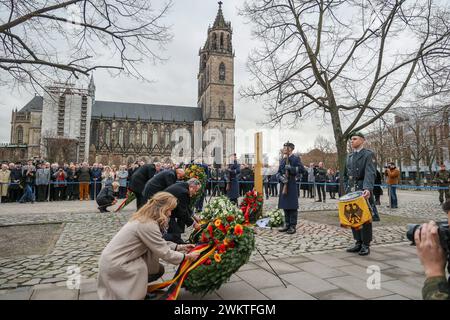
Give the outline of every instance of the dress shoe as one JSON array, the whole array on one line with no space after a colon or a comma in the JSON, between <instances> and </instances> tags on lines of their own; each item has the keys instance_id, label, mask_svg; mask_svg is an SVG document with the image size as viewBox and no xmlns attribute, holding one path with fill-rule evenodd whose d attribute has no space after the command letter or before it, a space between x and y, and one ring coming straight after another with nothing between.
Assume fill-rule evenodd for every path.
<instances>
[{"instance_id":1,"label":"dress shoe","mask_svg":"<svg viewBox=\"0 0 450 320\"><path fill-rule=\"evenodd\" d=\"M370 254L370 250L369 246L363 245L362 245L361 249L358 254L361 256L365 256Z\"/></svg>"},{"instance_id":2,"label":"dress shoe","mask_svg":"<svg viewBox=\"0 0 450 320\"><path fill-rule=\"evenodd\" d=\"M322 200L317 200L314 202L322 202Z\"/></svg>"},{"instance_id":3,"label":"dress shoe","mask_svg":"<svg viewBox=\"0 0 450 320\"><path fill-rule=\"evenodd\" d=\"M289 229L290 228L286 226L278 230L280 232L287 232Z\"/></svg>"},{"instance_id":4,"label":"dress shoe","mask_svg":"<svg viewBox=\"0 0 450 320\"><path fill-rule=\"evenodd\" d=\"M287 231L286 233L288 234L292 234L296 233L296 229L292 227L290 227Z\"/></svg>"},{"instance_id":5,"label":"dress shoe","mask_svg":"<svg viewBox=\"0 0 450 320\"><path fill-rule=\"evenodd\" d=\"M377 222L381 221L379 220L381 219L377 216L373 216L372 221Z\"/></svg>"},{"instance_id":6,"label":"dress shoe","mask_svg":"<svg viewBox=\"0 0 450 320\"><path fill-rule=\"evenodd\" d=\"M355 244L355 245L347 249L346 248L346 252L351 252L353 253L360 252L362 248L362 245L358 243Z\"/></svg>"}]
</instances>

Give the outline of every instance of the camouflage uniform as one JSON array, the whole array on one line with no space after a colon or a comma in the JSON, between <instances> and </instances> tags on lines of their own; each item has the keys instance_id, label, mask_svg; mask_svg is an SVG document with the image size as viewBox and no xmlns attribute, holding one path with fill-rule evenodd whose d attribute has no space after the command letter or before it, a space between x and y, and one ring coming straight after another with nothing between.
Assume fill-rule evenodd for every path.
<instances>
[{"instance_id":1,"label":"camouflage uniform","mask_svg":"<svg viewBox=\"0 0 450 320\"><path fill-rule=\"evenodd\" d=\"M426 279L424 286L422 290L422 295L424 300L450 300L449 286L449 282L447 280L443 275L439 277L433 277Z\"/></svg>"},{"instance_id":2,"label":"camouflage uniform","mask_svg":"<svg viewBox=\"0 0 450 320\"><path fill-rule=\"evenodd\" d=\"M441 170L436 173L434 180L438 185L440 187L449 187L449 181L450 175L448 171L446 170ZM445 201L449 200L450 198L450 193L448 189L439 189L439 200L441 204L443 203L444 199L444 192L445 194Z\"/></svg>"}]
</instances>

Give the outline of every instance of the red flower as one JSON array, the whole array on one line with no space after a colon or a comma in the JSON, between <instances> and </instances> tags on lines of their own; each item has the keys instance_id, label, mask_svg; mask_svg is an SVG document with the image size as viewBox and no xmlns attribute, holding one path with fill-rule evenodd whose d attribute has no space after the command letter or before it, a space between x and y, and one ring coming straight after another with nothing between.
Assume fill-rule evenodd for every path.
<instances>
[{"instance_id":1,"label":"red flower","mask_svg":"<svg viewBox=\"0 0 450 320\"><path fill-rule=\"evenodd\" d=\"M207 258L204 262L205 265L211 265L211 259L209 258Z\"/></svg>"},{"instance_id":2,"label":"red flower","mask_svg":"<svg viewBox=\"0 0 450 320\"><path fill-rule=\"evenodd\" d=\"M223 244L221 244L217 246L219 254L220 253L222 253L226 251L226 246Z\"/></svg>"},{"instance_id":3,"label":"red flower","mask_svg":"<svg viewBox=\"0 0 450 320\"><path fill-rule=\"evenodd\" d=\"M234 216L232 215L228 216L227 216L226 220L229 222L235 221L234 220Z\"/></svg>"},{"instance_id":4,"label":"red flower","mask_svg":"<svg viewBox=\"0 0 450 320\"><path fill-rule=\"evenodd\" d=\"M211 238L213 238L213 229L212 225L208 225L207 229L209 232Z\"/></svg>"},{"instance_id":5,"label":"red flower","mask_svg":"<svg viewBox=\"0 0 450 320\"><path fill-rule=\"evenodd\" d=\"M238 236L241 236L243 233L243 229L242 225L238 224L236 224L236 226L234 228L234 234Z\"/></svg>"},{"instance_id":6,"label":"red flower","mask_svg":"<svg viewBox=\"0 0 450 320\"><path fill-rule=\"evenodd\" d=\"M206 235L204 234L206 233L202 233L201 240L201 242L205 243L208 242L208 239Z\"/></svg>"},{"instance_id":7,"label":"red flower","mask_svg":"<svg viewBox=\"0 0 450 320\"><path fill-rule=\"evenodd\" d=\"M230 241L228 244L229 249L230 248L234 248L235 246L235 245L234 241Z\"/></svg>"}]
</instances>

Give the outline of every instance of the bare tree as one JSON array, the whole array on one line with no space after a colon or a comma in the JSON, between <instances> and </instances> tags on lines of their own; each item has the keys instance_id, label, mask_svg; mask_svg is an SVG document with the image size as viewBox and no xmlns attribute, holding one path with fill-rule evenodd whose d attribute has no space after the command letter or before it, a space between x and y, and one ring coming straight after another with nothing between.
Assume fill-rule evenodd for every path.
<instances>
[{"instance_id":1,"label":"bare tree","mask_svg":"<svg viewBox=\"0 0 450 320\"><path fill-rule=\"evenodd\" d=\"M240 13L253 25L253 35L262 42L262 46L251 53L247 66L253 77L253 84L241 90L242 96L259 100L263 99L270 116L268 122L272 124L292 125L314 114L319 114L332 125L339 158L339 171L344 172L346 154L346 143L353 131L364 129L386 114L400 99L414 80L418 81L421 77L413 77L438 59L445 66L450 65L450 17L448 5L445 1L421 0L414 1L398 0L372 0L368 1L352 0L257 0L245 3Z\"/></svg>"},{"instance_id":2,"label":"bare tree","mask_svg":"<svg viewBox=\"0 0 450 320\"><path fill-rule=\"evenodd\" d=\"M105 68L143 79L138 67L139 64L149 59L153 62L164 60L159 51L172 37L167 26L163 24L163 19L171 5L171 0L167 0L160 8L153 7L155 1L141 0L124 1L115 0L0 0L0 85L9 85L29 83L42 87L56 80L64 82L81 75L88 76L93 70Z\"/></svg>"}]
</instances>

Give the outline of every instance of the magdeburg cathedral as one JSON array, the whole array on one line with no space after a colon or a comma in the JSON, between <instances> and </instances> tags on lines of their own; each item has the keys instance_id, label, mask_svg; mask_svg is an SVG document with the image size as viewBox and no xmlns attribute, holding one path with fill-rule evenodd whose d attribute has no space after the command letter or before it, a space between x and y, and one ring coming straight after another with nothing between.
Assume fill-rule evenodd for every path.
<instances>
[{"instance_id":1,"label":"magdeburg cathedral","mask_svg":"<svg viewBox=\"0 0 450 320\"><path fill-rule=\"evenodd\" d=\"M194 126L202 132L219 132L223 138L223 146L213 150L213 156L224 159L228 157L227 153L234 152L234 130L235 126L234 107L234 58L231 23L225 21L220 4L213 26L208 28L206 41L199 51L198 96L196 107L117 102L96 100L95 95L96 88L92 76L88 88L78 88L73 85L63 84L56 84L47 88L43 96L36 95L21 109L12 111L10 144L0 147L0 160L14 161L35 158L50 158L60 162L78 161L99 162L106 164L126 164L140 159L148 161L170 161L172 151L177 143L172 134L178 129L194 136ZM190 144L194 149L194 138ZM201 147L205 147L204 140Z\"/></svg>"}]
</instances>

